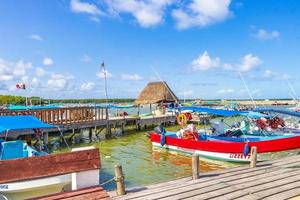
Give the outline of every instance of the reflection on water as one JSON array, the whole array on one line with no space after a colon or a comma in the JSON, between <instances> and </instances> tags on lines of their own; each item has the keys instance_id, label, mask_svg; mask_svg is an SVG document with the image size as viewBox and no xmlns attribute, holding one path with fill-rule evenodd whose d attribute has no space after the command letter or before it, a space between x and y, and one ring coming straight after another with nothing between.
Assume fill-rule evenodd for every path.
<instances>
[{"instance_id":1,"label":"reflection on water","mask_svg":"<svg viewBox=\"0 0 300 200\"><path fill-rule=\"evenodd\" d=\"M125 174L126 188L130 187L146 185L171 180L178 178L190 176L192 175L191 166L191 157L189 156L167 151L162 149L153 149L150 140L147 136L147 131L136 132L132 131L118 138L109 139L89 144L84 144L82 143L70 146L72 148L92 145L100 149L101 161L100 182L103 184L114 177L114 165L121 164ZM200 158L200 171L203 172L226 168L231 166L235 166L237 164ZM274 159L287 156L294 155L299 152L299 149L290 151L282 152L274 154L270 153L262 156L269 159ZM106 190L111 190L115 189L115 185L113 181L103 186ZM179 126L175 126L166 128L170 131L178 130ZM61 148L57 150L60 152L66 151L66 148Z\"/></svg>"},{"instance_id":2,"label":"reflection on water","mask_svg":"<svg viewBox=\"0 0 300 200\"><path fill-rule=\"evenodd\" d=\"M172 154L166 151L161 151L153 150L150 140L146 135L146 131L134 133L136 132L129 133L118 138L103 140L103 141L91 144L81 144L73 145L71 148L82 146L94 145L100 149L101 159L101 165L100 180L102 184L113 178L114 166L119 163L122 165L124 173L125 173L126 187L138 186L161 182L187 176L191 176L192 173L191 168L191 157L178 154ZM212 162L208 162L205 160L200 160L200 171L208 171L225 168L224 163ZM110 190L115 189L115 184L112 182L104 185L104 188ZM176 129L179 127L168 127L168 130ZM63 149L59 149L59 151L63 151Z\"/></svg>"},{"instance_id":3,"label":"reflection on water","mask_svg":"<svg viewBox=\"0 0 300 200\"><path fill-rule=\"evenodd\" d=\"M109 139L89 144L83 144L83 143L72 145L71 148L86 146L92 145L100 149L101 159L101 163L100 180L103 184L114 177L114 165L121 164L125 175L126 187L130 187L146 185L171 180L178 178L190 176L192 175L191 166L191 157L189 156L167 151L162 149L153 149L150 140L147 136L147 131L138 132L132 131L118 138ZM200 158L200 171L203 172L226 168L232 166L236 166L236 164L231 163ZM287 156L294 155L299 152L299 148L298 150L287 151L274 154L270 153L258 156L263 159L274 159ZM111 190L115 189L115 185L113 181L103 186L106 190ZM166 128L170 131L178 130L179 126L175 126ZM58 152L66 151L66 148L59 148Z\"/></svg>"}]
</instances>

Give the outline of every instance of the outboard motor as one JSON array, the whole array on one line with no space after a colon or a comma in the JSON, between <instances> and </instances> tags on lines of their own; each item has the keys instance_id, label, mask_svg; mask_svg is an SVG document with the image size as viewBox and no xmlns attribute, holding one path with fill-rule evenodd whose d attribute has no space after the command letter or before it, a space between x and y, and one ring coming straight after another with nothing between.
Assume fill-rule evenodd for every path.
<instances>
[{"instance_id":1,"label":"outboard motor","mask_svg":"<svg viewBox=\"0 0 300 200\"><path fill-rule=\"evenodd\" d=\"M155 126L154 131L155 133L160 134L160 135L165 133L166 132L163 126L164 125L160 125L156 127Z\"/></svg>"}]
</instances>

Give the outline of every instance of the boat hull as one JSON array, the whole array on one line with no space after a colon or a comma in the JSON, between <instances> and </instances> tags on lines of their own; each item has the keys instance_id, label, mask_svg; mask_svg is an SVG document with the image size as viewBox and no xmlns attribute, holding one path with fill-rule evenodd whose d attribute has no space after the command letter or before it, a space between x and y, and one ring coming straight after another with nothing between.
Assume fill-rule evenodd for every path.
<instances>
[{"instance_id":1,"label":"boat hull","mask_svg":"<svg viewBox=\"0 0 300 200\"><path fill-rule=\"evenodd\" d=\"M157 148L164 148L168 150L185 154L197 154L203 157L211 159L224 161L231 162L236 162L241 163L246 162L244 163L250 162L250 154L249 154L245 156L241 153L222 153L205 151L197 150L170 145L166 145L162 146L160 143L152 142L152 145Z\"/></svg>"},{"instance_id":2,"label":"boat hull","mask_svg":"<svg viewBox=\"0 0 300 200\"><path fill-rule=\"evenodd\" d=\"M152 144L156 147L161 147L180 152L192 154L195 153L207 158L226 161L233 162L250 162L250 151L247 155L243 155L246 143L249 147L250 150L254 145L257 149L258 155L268 153L285 151L300 148L300 136L296 136L285 138L261 141L251 142L236 142L211 140L201 141L190 140L175 138L176 137L165 136L165 144L163 145L160 144L161 138L160 134L150 133L150 137Z\"/></svg>"},{"instance_id":3,"label":"boat hull","mask_svg":"<svg viewBox=\"0 0 300 200\"><path fill-rule=\"evenodd\" d=\"M20 181L2 184L0 184L0 194L4 195L7 199L22 199L31 198L39 196L44 195L60 192L64 189L68 189L71 185L71 174L64 174L66 175L52 176L54 177L41 178L32 180L24 181Z\"/></svg>"}]
</instances>

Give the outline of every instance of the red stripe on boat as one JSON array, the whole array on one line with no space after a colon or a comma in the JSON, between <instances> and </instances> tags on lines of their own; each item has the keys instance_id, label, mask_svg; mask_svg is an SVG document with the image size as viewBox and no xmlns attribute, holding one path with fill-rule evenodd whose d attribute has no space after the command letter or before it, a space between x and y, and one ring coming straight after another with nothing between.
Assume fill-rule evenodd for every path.
<instances>
[{"instance_id":1,"label":"red stripe on boat","mask_svg":"<svg viewBox=\"0 0 300 200\"><path fill-rule=\"evenodd\" d=\"M197 141L184 139L180 139L166 136L166 144L169 145L190 149L204 151L212 152L227 153L243 153L245 142L241 142L219 141ZM291 137L264 141L252 142L248 142L250 149L253 145L257 147L257 152L260 153L273 152L289 150L300 148L300 136L295 136ZM150 135L151 142L160 143L160 135L152 132Z\"/></svg>"}]
</instances>

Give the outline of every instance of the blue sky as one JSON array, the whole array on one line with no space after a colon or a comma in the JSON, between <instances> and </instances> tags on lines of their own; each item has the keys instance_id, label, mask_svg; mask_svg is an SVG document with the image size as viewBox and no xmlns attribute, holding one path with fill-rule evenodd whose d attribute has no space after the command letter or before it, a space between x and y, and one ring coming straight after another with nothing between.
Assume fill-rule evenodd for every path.
<instances>
[{"instance_id":1,"label":"blue sky","mask_svg":"<svg viewBox=\"0 0 300 200\"><path fill-rule=\"evenodd\" d=\"M299 76L300 68L300 3L295 0L194 0L187 1L179 0L58 0L54 1L18 0L2 0L0 6L0 94L37 95L46 98L104 98L104 79L100 66L103 60L107 68L109 97L126 97L135 98L148 81L166 80L170 86L180 98L228 98L250 98L240 77L245 80L252 96L256 98L281 98L297 96L300 91ZM27 87L26 91L15 89L15 83L25 83Z\"/></svg>"}]
</instances>

